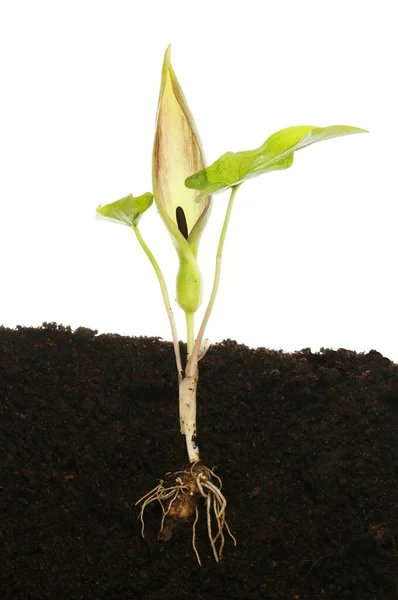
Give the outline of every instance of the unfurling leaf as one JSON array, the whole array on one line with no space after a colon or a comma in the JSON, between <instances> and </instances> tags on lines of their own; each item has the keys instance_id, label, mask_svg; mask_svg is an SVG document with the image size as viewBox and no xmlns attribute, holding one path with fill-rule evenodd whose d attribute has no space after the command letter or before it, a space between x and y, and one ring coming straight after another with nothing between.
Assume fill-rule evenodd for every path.
<instances>
[{"instance_id":1,"label":"unfurling leaf","mask_svg":"<svg viewBox=\"0 0 398 600\"><path fill-rule=\"evenodd\" d=\"M171 235L179 256L189 260L191 255L197 256L199 242L210 213L210 199L203 195L200 203L195 202L197 194L196 190L189 190L185 185L185 178L205 167L205 158L196 125L180 85L170 62L170 45L166 51L163 65L153 152L153 189L154 197L159 213Z\"/></svg>"},{"instance_id":2,"label":"unfurling leaf","mask_svg":"<svg viewBox=\"0 0 398 600\"><path fill-rule=\"evenodd\" d=\"M100 205L96 210L98 218L102 218L114 222L123 224L129 226L136 226L144 212L153 204L153 195L149 192L137 197L133 197L131 194L119 200L103 206Z\"/></svg>"},{"instance_id":3,"label":"unfurling leaf","mask_svg":"<svg viewBox=\"0 0 398 600\"><path fill-rule=\"evenodd\" d=\"M210 166L187 178L185 183L188 188L199 190L200 194L196 198L197 202L208 195L219 193L248 179L270 171L286 169L292 165L294 152L314 143L337 137L358 133L366 133L364 129L342 125L336 125L323 128L312 126L295 126L280 130L271 136L257 149L235 153L228 152L222 156Z\"/></svg>"}]
</instances>

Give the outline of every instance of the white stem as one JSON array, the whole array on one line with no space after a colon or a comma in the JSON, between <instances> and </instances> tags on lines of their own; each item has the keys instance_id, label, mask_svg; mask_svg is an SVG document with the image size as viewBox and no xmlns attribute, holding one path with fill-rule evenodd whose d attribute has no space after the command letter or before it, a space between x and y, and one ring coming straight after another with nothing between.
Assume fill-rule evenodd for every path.
<instances>
[{"instance_id":1,"label":"white stem","mask_svg":"<svg viewBox=\"0 0 398 600\"><path fill-rule=\"evenodd\" d=\"M188 455L190 463L195 463L199 461L199 449L196 443L196 398L198 378L198 365L197 360L192 361L189 358L186 367L185 377L179 382L179 398L180 420L180 427L181 433L185 435Z\"/></svg>"}]
</instances>

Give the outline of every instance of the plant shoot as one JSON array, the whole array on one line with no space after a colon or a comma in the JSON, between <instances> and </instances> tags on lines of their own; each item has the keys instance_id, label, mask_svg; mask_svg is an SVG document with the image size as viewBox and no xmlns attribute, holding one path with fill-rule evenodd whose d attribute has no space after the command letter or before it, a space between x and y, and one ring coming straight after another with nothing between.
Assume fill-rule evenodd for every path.
<instances>
[{"instance_id":1,"label":"plant shoot","mask_svg":"<svg viewBox=\"0 0 398 600\"><path fill-rule=\"evenodd\" d=\"M170 62L170 47L167 48L163 64L152 159L152 191L136 197L130 195L111 203L97 208L97 215L101 218L126 225L132 229L157 276L171 328L178 377L180 429L185 438L188 460L187 468L168 476L138 501L143 536L145 531L144 512L151 503L159 503L162 509L159 538L169 539L175 526L183 520L193 519L192 546L199 564L202 564L196 544L196 525L199 517L200 501L204 499L209 542L216 562L221 559L227 535L237 544L226 520L227 501L222 491L222 480L214 471L201 462L197 439L196 404L199 373L198 364L210 345L204 335L218 291L224 243L235 197L239 188L246 180L271 171L287 169L292 165L295 152L317 142L348 135L365 132L364 129L341 125L325 127L307 126L288 127L275 133L256 149L234 153L228 151L207 168L202 146L193 117ZM185 312L187 352L184 365L180 354L179 338L166 283L158 263L141 235L138 224L143 215L153 204L153 200L170 235L179 259L179 267L176 276L176 303ZM217 250L215 274L211 293L203 319L197 331L195 325L195 315L203 299L203 282L197 259L199 243L211 211L212 196L227 190L231 190Z\"/></svg>"}]
</instances>

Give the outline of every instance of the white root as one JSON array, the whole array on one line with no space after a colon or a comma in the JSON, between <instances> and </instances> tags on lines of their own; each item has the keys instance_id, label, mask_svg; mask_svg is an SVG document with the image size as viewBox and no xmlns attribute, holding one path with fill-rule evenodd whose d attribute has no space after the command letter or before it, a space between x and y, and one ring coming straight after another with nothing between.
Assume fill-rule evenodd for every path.
<instances>
[{"instance_id":1,"label":"white root","mask_svg":"<svg viewBox=\"0 0 398 600\"><path fill-rule=\"evenodd\" d=\"M198 521L199 517L199 513L197 505L195 508L195 519L193 524L192 533L192 545L199 565L202 566L202 565L199 554L196 547L196 525Z\"/></svg>"},{"instance_id":2,"label":"white root","mask_svg":"<svg viewBox=\"0 0 398 600\"><path fill-rule=\"evenodd\" d=\"M225 544L224 527L236 546L236 540L230 530L225 518L227 502L221 491L222 484L220 478L210 469L204 466L198 467L194 464L189 471L182 471L175 474L176 485L165 488L163 480L153 489L136 502L136 506L142 503L139 517L142 524L141 533L143 537L145 529L144 512L148 505L156 501L160 503L162 510L162 518L159 535L164 530L166 517L177 518L173 514L173 510L177 500L180 502L184 500L184 494L187 501L192 502L192 496L204 497L206 507L206 516L208 537L216 562L220 561ZM196 545L196 527L199 516L198 508L195 504L195 518L192 533L192 546L199 564L201 567L201 560ZM217 530L213 535L212 524L214 518ZM217 485L211 479L217 481Z\"/></svg>"},{"instance_id":3,"label":"white root","mask_svg":"<svg viewBox=\"0 0 398 600\"><path fill-rule=\"evenodd\" d=\"M163 486L164 481L161 479L159 484L149 492L139 499L135 504L136 506L143 501L139 517L142 523L141 532L142 537L144 538L145 524L143 516L146 507L154 501L158 501L162 509L161 532L164 527L164 521L171 508L173 502L181 491L187 491L189 488L178 482L179 477L176 480L178 485L167 488ZM171 498L166 511L164 504L164 502Z\"/></svg>"}]
</instances>

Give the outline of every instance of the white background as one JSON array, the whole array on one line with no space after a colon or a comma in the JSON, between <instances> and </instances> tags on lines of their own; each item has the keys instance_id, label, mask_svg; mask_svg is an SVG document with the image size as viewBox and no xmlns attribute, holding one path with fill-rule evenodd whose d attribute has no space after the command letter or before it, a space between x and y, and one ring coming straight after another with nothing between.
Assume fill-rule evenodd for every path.
<instances>
[{"instance_id":1,"label":"white background","mask_svg":"<svg viewBox=\"0 0 398 600\"><path fill-rule=\"evenodd\" d=\"M214 342L230 337L241 343L291 351L305 347L343 347L360 351L376 349L398 363L397 208L397 125L396 58L398 51L394 2L338 1L213 1L123 2L2 1L0 11L1 108L0 113L0 245L1 259L0 324L38 326L45 320L123 334L171 337L157 279L130 229L94 219L96 207L131 193L138 195L151 190L151 156L162 60L167 45L172 42L172 62L196 120L209 164L227 150L237 151L257 147L274 131L288 126L346 124L370 129L370 133L320 143L297 153L292 169L251 180L239 189L226 242L220 291L206 335ZM154 206L141 221L141 231L164 271L172 298L177 264L175 250ZM214 196L212 217L201 243L199 258L205 282L205 305L211 288L216 247L227 202L227 194ZM183 313L175 306L181 340L185 338Z\"/></svg>"}]
</instances>

